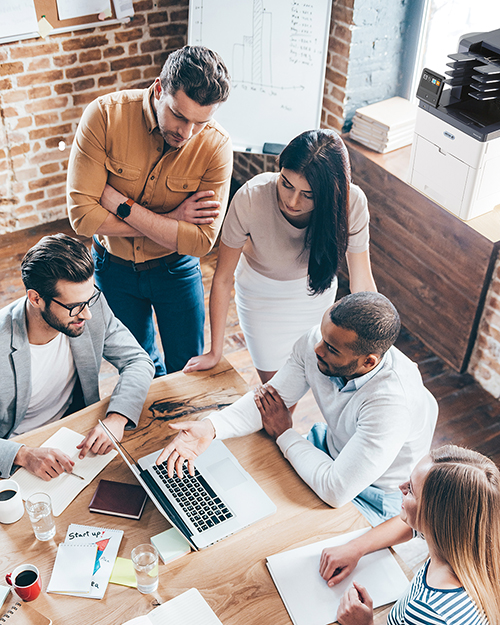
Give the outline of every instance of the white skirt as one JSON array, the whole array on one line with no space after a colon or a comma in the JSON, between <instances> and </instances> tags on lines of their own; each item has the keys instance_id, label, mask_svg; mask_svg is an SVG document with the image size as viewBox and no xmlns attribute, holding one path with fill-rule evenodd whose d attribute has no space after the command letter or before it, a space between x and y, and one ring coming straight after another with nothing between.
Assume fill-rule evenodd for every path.
<instances>
[{"instance_id":1,"label":"white skirt","mask_svg":"<svg viewBox=\"0 0 500 625\"><path fill-rule=\"evenodd\" d=\"M296 280L279 281L266 277L252 269L242 254L235 273L235 300L240 326L243 332L248 349L255 367L262 371L277 371L286 361L292 350L294 343L312 327L319 324L325 311L334 304L337 288L337 278L335 278L330 289L319 295L312 296L307 293L307 276Z\"/></svg>"}]
</instances>

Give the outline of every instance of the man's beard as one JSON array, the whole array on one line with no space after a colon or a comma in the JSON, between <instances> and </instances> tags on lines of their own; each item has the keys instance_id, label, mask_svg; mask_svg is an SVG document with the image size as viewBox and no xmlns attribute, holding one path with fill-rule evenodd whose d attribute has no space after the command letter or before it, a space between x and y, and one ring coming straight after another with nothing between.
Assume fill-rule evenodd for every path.
<instances>
[{"instance_id":1,"label":"man's beard","mask_svg":"<svg viewBox=\"0 0 500 625\"><path fill-rule=\"evenodd\" d=\"M350 376L355 373L358 367L357 359L352 360L351 362L341 367L334 368L330 368L327 363L316 355L318 361L317 365L320 372L324 375L330 377L338 377L340 378ZM320 365L322 365L325 370L322 369Z\"/></svg>"},{"instance_id":2,"label":"man's beard","mask_svg":"<svg viewBox=\"0 0 500 625\"><path fill-rule=\"evenodd\" d=\"M63 324L50 310L49 306L46 306L45 310L41 311L41 315L45 322L52 328L70 337L76 337L80 336L83 332L85 328L85 323L80 327L73 327L71 323L67 324Z\"/></svg>"}]
</instances>

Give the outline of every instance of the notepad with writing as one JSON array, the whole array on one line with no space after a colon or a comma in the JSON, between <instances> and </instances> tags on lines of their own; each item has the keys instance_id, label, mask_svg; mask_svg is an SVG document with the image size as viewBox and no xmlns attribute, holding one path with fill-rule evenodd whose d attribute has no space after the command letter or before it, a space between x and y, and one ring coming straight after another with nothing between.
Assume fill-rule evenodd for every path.
<instances>
[{"instance_id":1,"label":"notepad with writing","mask_svg":"<svg viewBox=\"0 0 500 625\"><path fill-rule=\"evenodd\" d=\"M193 588L154 609L146 615L140 616L127 621L122 625L171 625L174 623L182 623L182 625L223 625L198 590Z\"/></svg>"},{"instance_id":2,"label":"notepad with writing","mask_svg":"<svg viewBox=\"0 0 500 625\"><path fill-rule=\"evenodd\" d=\"M25 501L32 493L45 492L51 497L54 516L58 517L73 500L109 463L118 453L114 450L104 455L96 455L90 451L84 459L78 459L80 451L75 447L84 440L85 436L62 426L56 433L43 443L41 447L50 447L59 449L71 457L75 464L73 468L74 472L84 478L83 480L73 475L64 473L47 482L21 468L14 474L14 478L19 485L21 494Z\"/></svg>"},{"instance_id":3,"label":"notepad with writing","mask_svg":"<svg viewBox=\"0 0 500 625\"><path fill-rule=\"evenodd\" d=\"M374 608L397 600L405 591L409 583L404 573L389 550L385 549L363 556L352 574L333 588L329 588L319 573L320 556L324 548L345 544L368 530L364 529L338 536L271 556L267 558L267 567L294 625L326 625L335 621L341 598L354 579L367 589L373 600Z\"/></svg>"},{"instance_id":4,"label":"notepad with writing","mask_svg":"<svg viewBox=\"0 0 500 625\"><path fill-rule=\"evenodd\" d=\"M106 480L100 480L97 488L89 505L90 512L105 514L139 520L142 514L147 500L147 495L141 485L137 484L131 484Z\"/></svg>"},{"instance_id":5,"label":"notepad with writing","mask_svg":"<svg viewBox=\"0 0 500 625\"><path fill-rule=\"evenodd\" d=\"M10 605L6 611L2 613L2 609L0 609L0 623L7 625L52 625L52 620L46 617L32 607L32 606L25 602L18 600Z\"/></svg>"}]
</instances>

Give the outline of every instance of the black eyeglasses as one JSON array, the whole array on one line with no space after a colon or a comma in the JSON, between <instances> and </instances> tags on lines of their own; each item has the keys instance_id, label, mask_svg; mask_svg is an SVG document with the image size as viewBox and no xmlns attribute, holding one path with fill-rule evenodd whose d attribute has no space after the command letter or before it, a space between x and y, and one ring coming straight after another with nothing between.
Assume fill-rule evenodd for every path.
<instances>
[{"instance_id":1,"label":"black eyeglasses","mask_svg":"<svg viewBox=\"0 0 500 625\"><path fill-rule=\"evenodd\" d=\"M81 313L85 308L86 306L91 307L97 302L101 294L101 290L96 286L94 284L95 291L89 300L71 305L67 305L62 303L55 299L51 300L59 305L68 310L71 317L74 317Z\"/></svg>"}]
</instances>

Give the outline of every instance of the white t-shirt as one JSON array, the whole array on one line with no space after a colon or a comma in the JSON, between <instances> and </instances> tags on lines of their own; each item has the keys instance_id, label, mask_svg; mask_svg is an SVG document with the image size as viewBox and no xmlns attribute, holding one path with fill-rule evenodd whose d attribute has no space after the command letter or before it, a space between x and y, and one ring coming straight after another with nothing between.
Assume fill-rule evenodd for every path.
<instances>
[{"instance_id":1,"label":"white t-shirt","mask_svg":"<svg viewBox=\"0 0 500 625\"><path fill-rule=\"evenodd\" d=\"M32 391L28 409L24 419L17 427L12 436L24 433L47 423L57 420L62 417L70 405L77 374L70 346L69 338L60 332L55 338L45 345L36 345L30 344L31 362L31 383Z\"/></svg>"},{"instance_id":2,"label":"white t-shirt","mask_svg":"<svg viewBox=\"0 0 500 625\"><path fill-rule=\"evenodd\" d=\"M307 228L298 228L289 223L280 210L277 198L277 187L278 173L264 173L256 176L242 186L234 196L224 222L221 238L224 244L235 249L243 247L243 253L252 269L270 279L283 281L300 279L308 275L309 252L303 252ZM369 214L366 196L358 186L351 184L348 220L348 252L361 253L369 249Z\"/></svg>"}]
</instances>

